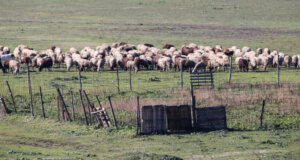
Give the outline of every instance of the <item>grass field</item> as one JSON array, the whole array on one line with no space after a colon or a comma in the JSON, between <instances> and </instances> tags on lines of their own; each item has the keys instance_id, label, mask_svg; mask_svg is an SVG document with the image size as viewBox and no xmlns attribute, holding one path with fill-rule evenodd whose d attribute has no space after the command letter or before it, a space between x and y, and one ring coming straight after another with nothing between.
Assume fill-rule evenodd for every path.
<instances>
[{"instance_id":1,"label":"grass field","mask_svg":"<svg viewBox=\"0 0 300 160\"><path fill-rule=\"evenodd\" d=\"M165 43L173 43L178 47L191 42L208 45L222 44L225 48L234 45L241 47L245 45L255 48L260 47L266 47L279 50L292 55L299 54L300 32L299 28L300 24L300 2L297 0L263 0L265 1L255 0L250 1L244 0L229 0L231 1L217 0L213 1L207 0L193 0L188 2L181 0L123 0L122 2L114 0L100 0L102 1L90 0L87 1L81 0L70 1L50 0L46 2L38 0L19 0L15 1L1 1L0 12L0 44L13 48L19 44L26 44L38 50L47 48L51 43L66 49L73 47L83 48L85 46L95 47L97 44L105 42L109 43L123 41L135 44L147 42L161 47Z\"/></svg>"},{"instance_id":2,"label":"grass field","mask_svg":"<svg viewBox=\"0 0 300 160\"><path fill-rule=\"evenodd\" d=\"M226 104L228 130L222 131L183 134L135 136L135 122L136 96L141 96L141 105L156 104L182 104L190 103L188 71L184 73L184 89L180 89L180 72L140 71L132 77L133 92L129 90L129 77L127 71L120 71L120 93L117 92L116 71L106 70L102 73L82 72L83 87L89 95L92 102L96 103L95 95L99 95L104 107L108 108L107 96L112 96L113 104L116 109L116 116L120 126L120 130L98 128L94 126L85 126L78 94L78 74L74 69L67 73L65 68L53 68L51 72L31 72L34 106L36 117L32 118L30 114L26 71L21 71L20 75L4 74L0 73L0 94L6 100L8 107L13 109L5 81L9 81L16 100L19 112L0 119L0 159L159 159L179 157L185 159L299 159L300 155L300 125L300 106L298 102L300 91L299 71L282 67L280 77L282 88L276 88L276 70L243 73L234 71L231 88L227 85L228 73L223 71L214 73L215 86L213 90L196 90L197 107ZM219 44L228 47L235 45L241 47L246 45L252 48L266 47L284 52L290 55L300 54L300 0L250 0L193 0L189 1L177 0L100 0L51 0L47 1L35 0L2 0L0 7L0 45L9 46L12 50L19 44L25 44L38 50L44 49L53 43L65 51L71 47L82 48L86 46L94 47L99 44L124 41L132 44L151 43L160 48L165 42L174 44L179 48L185 44L194 43L213 46ZM56 93L55 87L64 88L64 95L67 105L70 105L69 89L75 92L75 101L76 121L72 123L57 121ZM42 120L38 90L38 86L42 86L46 111L46 119ZM258 127L262 99L266 99L266 109L263 128Z\"/></svg>"}]
</instances>

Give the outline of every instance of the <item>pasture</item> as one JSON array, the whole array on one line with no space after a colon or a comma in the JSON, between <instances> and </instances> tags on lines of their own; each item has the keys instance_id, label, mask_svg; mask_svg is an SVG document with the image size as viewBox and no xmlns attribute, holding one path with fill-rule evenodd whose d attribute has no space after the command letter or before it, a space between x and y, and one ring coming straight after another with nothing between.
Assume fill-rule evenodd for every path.
<instances>
[{"instance_id":1,"label":"pasture","mask_svg":"<svg viewBox=\"0 0 300 160\"><path fill-rule=\"evenodd\" d=\"M85 126L83 114L78 95L79 86L78 73L74 68L68 73L65 68L54 66L50 72L46 71L40 72L36 69L30 73L32 86L35 117L30 116L30 102L27 87L27 72L21 69L18 75L0 73L0 94L6 100L8 107L12 110L12 104L6 84L8 80L15 97L18 113L0 119L0 159L158 159L179 157L185 159L296 159L300 157L300 125L299 103L300 87L300 70L281 67L280 77L281 87L276 86L277 71L273 67L266 72L261 71L244 73L234 70L230 87L227 83L228 71L214 72L215 88L211 90L196 90L197 107L220 105L226 105L229 130L183 134L135 136L136 112L136 96L141 96L141 105L166 104L190 104L189 85L189 72L183 72L184 89L180 88L180 72L140 71L132 76L132 92L129 88L129 72L120 70L120 92L117 91L116 71L110 71L107 67L103 73L81 72L83 89L87 91L92 102L96 103L95 95L99 95L104 108L110 108L106 98L111 95L120 127L120 130L99 128L92 126ZM248 46L255 49L259 47L279 50L290 55L300 54L300 2L296 0L254 0L250 1L244 0L199 0L186 1L180 0L124 0L120 1L110 0L99 1L95 0L51 0L47 1L33 0L22 0L10 1L4 0L0 6L0 44L13 48L20 44L25 44L37 50L46 49L51 44L61 47L64 52L71 47L81 48L88 46L94 48L99 44L125 41L131 44L150 43L160 48L164 43L170 43L179 48L192 42L199 44L213 46L220 43L225 48L235 45L239 47ZM70 106L70 89L75 93L76 122L72 123L57 120L57 96L56 87L63 88L66 104ZM45 121L41 115L39 92L39 85L43 90L46 114ZM266 108L263 127L259 126L261 102L266 99Z\"/></svg>"}]
</instances>

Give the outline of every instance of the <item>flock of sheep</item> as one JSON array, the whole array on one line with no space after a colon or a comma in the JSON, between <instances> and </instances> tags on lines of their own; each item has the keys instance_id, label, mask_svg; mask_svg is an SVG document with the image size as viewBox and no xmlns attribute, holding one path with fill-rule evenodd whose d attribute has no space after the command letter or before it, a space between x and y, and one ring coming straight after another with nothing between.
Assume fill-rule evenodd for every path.
<instances>
[{"instance_id":1,"label":"flock of sheep","mask_svg":"<svg viewBox=\"0 0 300 160\"><path fill-rule=\"evenodd\" d=\"M231 48L223 49L221 45L216 45L215 47L203 46L192 43L186 46L182 46L180 50L176 49L173 44L167 44L163 45L162 49L158 49L151 44L140 44L136 46L123 42L118 43L108 44L102 44L93 49L89 47L84 47L80 52L75 48L70 48L68 52L63 53L62 49L53 45L52 45L46 50L37 51L25 45L19 45L10 54L10 49L7 47L0 46L0 55L2 59L0 67L4 73L8 70L11 70L15 74L19 72L20 64L26 64L41 71L45 68L49 69L56 64L60 67L61 65L65 65L68 72L74 66L81 70L88 71L102 72L105 64L112 70L116 67L126 70L130 68L137 72L142 69L147 70L152 70L155 68L164 71L169 71L172 67L176 70L184 69L189 69L194 72L198 70L207 70L214 71L227 68L230 62L230 56L235 57L235 63L241 71L249 71L249 65L252 70L260 68L267 69L267 67L275 67L278 63L287 67L294 65L295 68L300 67L300 55L289 56L277 51L272 51L268 48L253 50L249 47L244 47L240 49L233 45ZM2 58L6 56L11 58ZM5 63L2 65L2 60Z\"/></svg>"}]
</instances>

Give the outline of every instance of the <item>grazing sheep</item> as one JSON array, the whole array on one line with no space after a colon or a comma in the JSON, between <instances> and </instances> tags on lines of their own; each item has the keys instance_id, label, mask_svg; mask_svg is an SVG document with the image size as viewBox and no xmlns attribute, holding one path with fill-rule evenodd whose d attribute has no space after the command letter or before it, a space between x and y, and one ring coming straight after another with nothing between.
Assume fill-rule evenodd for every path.
<instances>
[{"instance_id":1,"label":"grazing sheep","mask_svg":"<svg viewBox=\"0 0 300 160\"><path fill-rule=\"evenodd\" d=\"M249 59L250 65L253 71L257 69L257 57L253 56L252 55Z\"/></svg>"},{"instance_id":2,"label":"grazing sheep","mask_svg":"<svg viewBox=\"0 0 300 160\"><path fill-rule=\"evenodd\" d=\"M284 56L284 66L285 64L286 68L289 68L292 62L292 57L290 56Z\"/></svg>"},{"instance_id":3,"label":"grazing sheep","mask_svg":"<svg viewBox=\"0 0 300 160\"><path fill-rule=\"evenodd\" d=\"M242 52L247 53L245 52L250 52L251 50L251 48L246 46L242 48Z\"/></svg>"},{"instance_id":4,"label":"grazing sheep","mask_svg":"<svg viewBox=\"0 0 300 160\"><path fill-rule=\"evenodd\" d=\"M176 47L174 45L170 44L164 44L162 48L165 49L170 49L172 47Z\"/></svg>"},{"instance_id":5,"label":"grazing sheep","mask_svg":"<svg viewBox=\"0 0 300 160\"><path fill-rule=\"evenodd\" d=\"M104 59L103 58L99 58L96 65L97 65L97 72L102 72L103 71L104 63Z\"/></svg>"},{"instance_id":6,"label":"grazing sheep","mask_svg":"<svg viewBox=\"0 0 300 160\"><path fill-rule=\"evenodd\" d=\"M295 56L292 56L292 65L293 63L295 70L297 68L298 64L298 60L299 60L297 55L293 55Z\"/></svg>"},{"instance_id":7,"label":"grazing sheep","mask_svg":"<svg viewBox=\"0 0 300 160\"><path fill-rule=\"evenodd\" d=\"M20 66L18 61L11 59L7 59L9 60L5 60L4 63L4 74L6 71L6 69L8 69L12 71L14 75L15 74L19 73L19 70Z\"/></svg>"},{"instance_id":8,"label":"grazing sheep","mask_svg":"<svg viewBox=\"0 0 300 160\"><path fill-rule=\"evenodd\" d=\"M185 47L182 47L181 51L183 55L187 55L194 52L194 48L192 48L184 46Z\"/></svg>"},{"instance_id":9,"label":"grazing sheep","mask_svg":"<svg viewBox=\"0 0 300 160\"><path fill-rule=\"evenodd\" d=\"M263 49L262 48L258 48L256 52L257 52L258 56L259 55L263 53Z\"/></svg>"},{"instance_id":10,"label":"grazing sheep","mask_svg":"<svg viewBox=\"0 0 300 160\"><path fill-rule=\"evenodd\" d=\"M237 69L238 67L240 71L242 71L246 72L247 71L248 73L248 62L245 58L241 57L237 57L235 60L235 62L237 66Z\"/></svg>"},{"instance_id":11,"label":"grazing sheep","mask_svg":"<svg viewBox=\"0 0 300 160\"><path fill-rule=\"evenodd\" d=\"M273 59L273 67L276 67L278 64L278 60L279 62L279 66L281 66L284 60L284 57L283 57L279 55L275 55ZM272 54L272 53L271 52L271 54Z\"/></svg>"},{"instance_id":12,"label":"grazing sheep","mask_svg":"<svg viewBox=\"0 0 300 160\"><path fill-rule=\"evenodd\" d=\"M39 67L39 72L40 72L45 68L47 68L50 72L50 68L53 66L53 62L51 57L45 57L47 58L43 58Z\"/></svg>"},{"instance_id":13,"label":"grazing sheep","mask_svg":"<svg viewBox=\"0 0 300 160\"><path fill-rule=\"evenodd\" d=\"M79 54L79 51L75 48L73 47L69 49L69 52L73 54Z\"/></svg>"},{"instance_id":14,"label":"grazing sheep","mask_svg":"<svg viewBox=\"0 0 300 160\"><path fill-rule=\"evenodd\" d=\"M113 69L117 66L116 61L116 59L111 55L110 55L106 57L105 60L107 65L109 66L111 70L115 70Z\"/></svg>"},{"instance_id":15,"label":"grazing sheep","mask_svg":"<svg viewBox=\"0 0 300 160\"><path fill-rule=\"evenodd\" d=\"M128 60L126 65L128 69L134 69L136 74L138 71L138 67L135 61L130 60L129 62Z\"/></svg>"},{"instance_id":16,"label":"grazing sheep","mask_svg":"<svg viewBox=\"0 0 300 160\"><path fill-rule=\"evenodd\" d=\"M65 63L67 68L67 71L70 71L70 69L73 65L73 60L71 56L66 56L64 60Z\"/></svg>"}]
</instances>

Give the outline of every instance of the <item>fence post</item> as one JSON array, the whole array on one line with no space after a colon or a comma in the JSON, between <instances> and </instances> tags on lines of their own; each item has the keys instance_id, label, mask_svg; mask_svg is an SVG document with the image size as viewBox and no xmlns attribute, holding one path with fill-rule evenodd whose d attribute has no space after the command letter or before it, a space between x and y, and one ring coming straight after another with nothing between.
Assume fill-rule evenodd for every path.
<instances>
[{"instance_id":1,"label":"fence post","mask_svg":"<svg viewBox=\"0 0 300 160\"><path fill-rule=\"evenodd\" d=\"M100 109L102 109L102 106L100 101L97 95L96 94L96 98L99 105Z\"/></svg>"},{"instance_id":2,"label":"fence post","mask_svg":"<svg viewBox=\"0 0 300 160\"><path fill-rule=\"evenodd\" d=\"M137 117L136 121L137 119L136 128L136 135L140 134L139 133L140 127L140 111L139 100L139 96L137 96Z\"/></svg>"},{"instance_id":3,"label":"fence post","mask_svg":"<svg viewBox=\"0 0 300 160\"><path fill-rule=\"evenodd\" d=\"M58 117L58 121L60 121L60 103L59 96L57 96L57 109Z\"/></svg>"},{"instance_id":4,"label":"fence post","mask_svg":"<svg viewBox=\"0 0 300 160\"><path fill-rule=\"evenodd\" d=\"M278 57L277 62L277 85L279 88L280 82L280 71L279 58L279 54L276 56Z\"/></svg>"},{"instance_id":5,"label":"fence post","mask_svg":"<svg viewBox=\"0 0 300 160\"><path fill-rule=\"evenodd\" d=\"M129 67L129 76L130 88L131 92L132 91L132 87L131 78L131 67Z\"/></svg>"},{"instance_id":6,"label":"fence post","mask_svg":"<svg viewBox=\"0 0 300 160\"><path fill-rule=\"evenodd\" d=\"M73 93L74 92L70 91L71 98L71 102L72 110L73 121L75 121L75 113L74 104Z\"/></svg>"},{"instance_id":7,"label":"fence post","mask_svg":"<svg viewBox=\"0 0 300 160\"><path fill-rule=\"evenodd\" d=\"M91 113L94 109L94 108L91 103L89 99L87 94L86 93L84 89L83 91L85 96L88 103L88 108L90 123L91 126L93 122L92 121L92 117Z\"/></svg>"},{"instance_id":8,"label":"fence post","mask_svg":"<svg viewBox=\"0 0 300 160\"><path fill-rule=\"evenodd\" d=\"M62 110L66 113L67 117L67 121L68 119L71 123L72 121L72 120L69 113L67 109L67 107L62 96L60 91L58 87L57 90L57 91L61 101L62 105L64 108Z\"/></svg>"},{"instance_id":9,"label":"fence post","mask_svg":"<svg viewBox=\"0 0 300 160\"><path fill-rule=\"evenodd\" d=\"M108 98L110 105L113 117L115 126L116 126L117 131L118 129L117 122L115 116L112 104L111 99L111 98L109 95Z\"/></svg>"},{"instance_id":10,"label":"fence post","mask_svg":"<svg viewBox=\"0 0 300 160\"><path fill-rule=\"evenodd\" d=\"M119 73L118 66L116 67L117 73L117 86L118 92L120 92L119 83Z\"/></svg>"},{"instance_id":11,"label":"fence post","mask_svg":"<svg viewBox=\"0 0 300 160\"><path fill-rule=\"evenodd\" d=\"M83 108L85 119L86 121L86 125L89 125L88 119L86 115L86 112L83 100L82 95L82 90L79 90L79 92L81 104Z\"/></svg>"},{"instance_id":12,"label":"fence post","mask_svg":"<svg viewBox=\"0 0 300 160\"><path fill-rule=\"evenodd\" d=\"M79 83L80 87L79 85L80 89L79 87L80 91L82 91L82 87L81 74L80 67L78 67L78 75Z\"/></svg>"},{"instance_id":13,"label":"fence post","mask_svg":"<svg viewBox=\"0 0 300 160\"><path fill-rule=\"evenodd\" d=\"M192 107L193 121L193 126L194 130L197 130L196 119L196 100L194 95L192 98Z\"/></svg>"},{"instance_id":14,"label":"fence post","mask_svg":"<svg viewBox=\"0 0 300 160\"><path fill-rule=\"evenodd\" d=\"M27 65L27 75L28 87L28 91L30 95L30 107L32 116L34 116L33 104L32 91L30 78L30 74L29 65Z\"/></svg>"},{"instance_id":15,"label":"fence post","mask_svg":"<svg viewBox=\"0 0 300 160\"><path fill-rule=\"evenodd\" d=\"M44 119L45 119L45 114L44 105L42 92L41 85L39 88L40 94L40 98L42 110L42 114Z\"/></svg>"},{"instance_id":16,"label":"fence post","mask_svg":"<svg viewBox=\"0 0 300 160\"><path fill-rule=\"evenodd\" d=\"M229 76L228 83L230 86L231 82L232 70L232 56L230 56L229 59L230 68L229 69Z\"/></svg>"},{"instance_id":17,"label":"fence post","mask_svg":"<svg viewBox=\"0 0 300 160\"><path fill-rule=\"evenodd\" d=\"M17 113L16 105L15 102L14 97L12 92L8 81L6 81L6 83L8 87L12 101L14 109L14 112Z\"/></svg>"},{"instance_id":18,"label":"fence post","mask_svg":"<svg viewBox=\"0 0 300 160\"><path fill-rule=\"evenodd\" d=\"M265 104L265 100L262 101L262 106L260 118L260 126L262 129L263 121L263 117Z\"/></svg>"},{"instance_id":19,"label":"fence post","mask_svg":"<svg viewBox=\"0 0 300 160\"><path fill-rule=\"evenodd\" d=\"M182 63L180 66L180 79L181 89L183 89L183 72Z\"/></svg>"}]
</instances>

